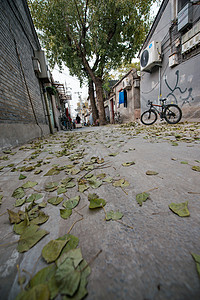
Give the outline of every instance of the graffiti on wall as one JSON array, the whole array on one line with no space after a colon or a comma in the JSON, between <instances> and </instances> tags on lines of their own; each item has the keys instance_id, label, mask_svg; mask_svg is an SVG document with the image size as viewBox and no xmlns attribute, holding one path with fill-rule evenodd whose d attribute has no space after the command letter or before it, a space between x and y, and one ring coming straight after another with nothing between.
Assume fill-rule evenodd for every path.
<instances>
[{"instance_id":1,"label":"graffiti on wall","mask_svg":"<svg viewBox=\"0 0 200 300\"><path fill-rule=\"evenodd\" d=\"M167 83L167 78L165 78L165 83L168 88L170 91L166 97L172 102L178 103L176 95L175 96L176 91L179 91L181 93L180 97L180 101L182 102L181 106L182 106L187 103L187 104L191 105L191 101L195 100L194 99L192 95L192 87L188 88L186 88L183 90L180 88L179 83L179 71L178 69L175 73L176 75L176 79L174 87L170 86L168 82Z\"/></svg>"}]
</instances>

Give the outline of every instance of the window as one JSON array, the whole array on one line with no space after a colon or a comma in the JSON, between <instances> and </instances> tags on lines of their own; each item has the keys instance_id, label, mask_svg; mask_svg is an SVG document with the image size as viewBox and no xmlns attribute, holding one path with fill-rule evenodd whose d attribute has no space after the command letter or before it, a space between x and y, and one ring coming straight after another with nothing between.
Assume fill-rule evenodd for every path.
<instances>
[{"instance_id":1,"label":"window","mask_svg":"<svg viewBox=\"0 0 200 300\"><path fill-rule=\"evenodd\" d=\"M191 1L188 0L179 0L178 3L178 12L180 12L185 5Z\"/></svg>"},{"instance_id":2,"label":"window","mask_svg":"<svg viewBox=\"0 0 200 300\"><path fill-rule=\"evenodd\" d=\"M127 92L124 88L124 90L119 92L119 105L122 104L124 104L124 107L127 108Z\"/></svg>"}]
</instances>

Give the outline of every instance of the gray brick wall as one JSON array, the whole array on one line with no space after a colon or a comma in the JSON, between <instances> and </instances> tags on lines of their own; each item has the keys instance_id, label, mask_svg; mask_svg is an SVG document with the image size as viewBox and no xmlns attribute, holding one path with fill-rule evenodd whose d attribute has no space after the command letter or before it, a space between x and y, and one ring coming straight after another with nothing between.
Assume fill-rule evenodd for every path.
<instances>
[{"instance_id":1,"label":"gray brick wall","mask_svg":"<svg viewBox=\"0 0 200 300\"><path fill-rule=\"evenodd\" d=\"M46 114L45 109L41 83L36 76L33 68L32 57L34 54L34 50L36 50L40 47L37 39L31 26L30 18L26 10L27 8L24 0L2 0L0 8L0 123L36 124L31 104L20 64L20 60L22 63L26 81L31 97L32 102L37 118L38 123L43 124L47 124ZM16 41L20 59L18 57L15 45L15 41Z\"/></svg>"}]
</instances>

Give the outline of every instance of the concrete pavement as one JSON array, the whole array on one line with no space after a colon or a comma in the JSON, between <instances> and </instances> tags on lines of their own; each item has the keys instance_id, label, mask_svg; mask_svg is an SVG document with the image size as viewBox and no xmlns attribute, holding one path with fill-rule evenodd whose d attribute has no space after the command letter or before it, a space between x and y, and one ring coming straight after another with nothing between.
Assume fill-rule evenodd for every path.
<instances>
[{"instance_id":1,"label":"concrete pavement","mask_svg":"<svg viewBox=\"0 0 200 300\"><path fill-rule=\"evenodd\" d=\"M101 249L102 251L91 264L91 273L89 277L87 300L111 299L158 300L170 299L181 300L200 299L200 280L191 253L200 254L200 172L192 170L193 166L200 166L200 124L180 124L173 126L166 124L148 127L132 124L135 126L112 126L83 128L70 132L60 132L45 138L12 150L12 154L2 153L0 163L2 167L0 173L0 193L3 197L0 209L1 215L0 277L1 299L14 299L20 291L18 281L17 263L22 274L26 276L26 284L29 278L29 273L34 274L39 270L47 265L41 257L42 248L51 240L59 237L69 232L78 237L83 256L89 263ZM67 176L66 172L72 164L81 172L73 176L77 186L68 189L66 193L61 195L65 199L80 195L81 199L76 209L67 220L61 218L59 211L62 205L54 206L48 203L44 210L50 219L40 227L51 232L28 251L22 254L17 251L17 241L20 237L13 232L13 227L10 223L6 210L24 210L25 204L21 207L14 207L15 200L12 196L14 190L28 181L35 181L39 184L33 188L38 191L44 196L39 201L47 201L50 197L57 196L57 190L51 193L44 190L45 183L60 181ZM111 183L103 181L100 187L95 189L91 187L83 193L78 192L78 180L86 174L103 175L107 177L112 177L113 182L123 178L131 184L126 187L116 187ZM89 210L88 193L96 193L107 202L105 212L112 210L123 213L122 223L115 221L105 221L105 213L103 209ZM190 217L180 217L172 212L168 206L171 202L179 203L188 201ZM140 207L136 201L136 194L148 191L151 197ZM83 162L88 163L94 155L105 162L92 164L95 169L89 173ZM56 175L44 176L54 165L69 166ZM14 170L25 166L34 166L33 171L26 171ZM147 170L156 171L157 175L146 175ZM136 163L126 167L121 164L134 161ZM25 191L28 198L34 190L29 189ZM28 177L22 180L18 180L20 173ZM36 170L42 170L40 174L34 174Z\"/></svg>"}]
</instances>

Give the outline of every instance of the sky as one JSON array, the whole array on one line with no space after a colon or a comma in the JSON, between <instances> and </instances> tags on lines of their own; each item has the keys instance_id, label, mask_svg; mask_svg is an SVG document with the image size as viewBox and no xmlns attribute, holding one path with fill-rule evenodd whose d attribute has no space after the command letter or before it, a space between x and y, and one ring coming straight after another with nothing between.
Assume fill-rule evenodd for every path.
<instances>
[{"instance_id":1,"label":"sky","mask_svg":"<svg viewBox=\"0 0 200 300\"><path fill-rule=\"evenodd\" d=\"M55 81L59 81L59 83L64 84L64 85L67 90L67 91L72 93L72 99L70 102L70 107L72 116L76 116L76 112L75 109L76 109L79 96L76 92L80 92L80 95L83 101L87 99L88 95L88 87L86 86L80 87L80 83L78 79L74 76L70 76L69 71L70 70L66 67L63 67L63 69L60 73L58 66L55 66L52 72L52 73L54 80Z\"/></svg>"},{"instance_id":2,"label":"sky","mask_svg":"<svg viewBox=\"0 0 200 300\"><path fill-rule=\"evenodd\" d=\"M74 76L70 76L69 71L67 67L63 67L63 71L59 71L59 67L57 66L56 65L53 71L52 72L52 76L53 74L54 81L59 81L59 83L64 84L68 91L70 91L72 94L72 100L70 101L70 105L72 117L73 116L77 115L76 114L75 108L76 110L79 95L76 93L78 92L82 93L80 95L83 101L87 99L88 95L88 88L85 84L81 87L80 88L80 83L78 79ZM152 6L151 14L153 19L155 17L158 11L159 7L156 3Z\"/></svg>"}]
</instances>

